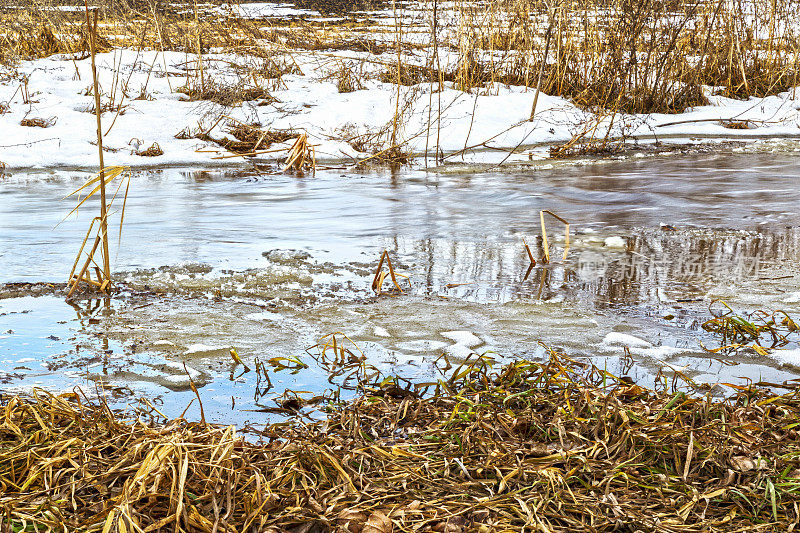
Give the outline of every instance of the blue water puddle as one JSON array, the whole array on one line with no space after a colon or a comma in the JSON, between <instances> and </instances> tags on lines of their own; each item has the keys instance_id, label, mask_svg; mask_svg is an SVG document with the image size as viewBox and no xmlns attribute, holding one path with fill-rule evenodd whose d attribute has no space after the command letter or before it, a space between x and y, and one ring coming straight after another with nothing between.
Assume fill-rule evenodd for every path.
<instances>
[{"instance_id":1,"label":"blue water puddle","mask_svg":"<svg viewBox=\"0 0 800 533\"><path fill-rule=\"evenodd\" d=\"M102 352L116 348L106 345L85 329L88 322L97 318L79 316L77 311L62 300L51 297L23 297L0 300L0 381L11 384L14 390L46 385L53 389L64 389L76 386L85 386L91 383L74 371L75 367L102 364ZM63 370L68 365L72 370Z\"/></svg>"},{"instance_id":2,"label":"blue water puddle","mask_svg":"<svg viewBox=\"0 0 800 533\"><path fill-rule=\"evenodd\" d=\"M55 296L27 297L0 299L0 386L5 393L35 394L44 391L55 394L78 390L89 399L103 398L113 408L132 410L136 412L158 412L170 419L181 415L194 420L201 418L200 401L207 422L257 427L287 413L280 413L277 409L284 399L296 396L306 399L332 392L325 371L311 367L300 372L270 372L270 382L263 381L263 376L236 363L213 349L200 360L193 358L188 365L167 353L138 349L136 342L122 342L107 334L107 330L119 307L124 307L125 303L112 299L89 300L71 304ZM191 389L190 382L195 383L200 399Z\"/></svg>"}]
</instances>

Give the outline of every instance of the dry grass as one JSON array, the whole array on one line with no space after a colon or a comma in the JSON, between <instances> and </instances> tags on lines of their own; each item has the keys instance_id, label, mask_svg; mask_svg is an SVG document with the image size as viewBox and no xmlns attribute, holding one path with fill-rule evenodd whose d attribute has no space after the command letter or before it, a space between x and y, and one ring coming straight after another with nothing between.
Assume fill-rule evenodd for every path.
<instances>
[{"instance_id":1,"label":"dry grass","mask_svg":"<svg viewBox=\"0 0 800 533\"><path fill-rule=\"evenodd\" d=\"M176 420L162 425L121 419L104 406L87 405L76 393L57 397L40 392L33 399L3 396L0 429L0 522L4 531L65 530L126 532L159 530L288 532L331 531L372 533L393 531L490 532L532 530L559 532L590 531L787 531L800 521L800 452L796 423L800 408L797 390L780 395L755 386L742 388L724 402L671 390L653 391L553 355L547 364L519 361L494 371L486 357L478 357L457 368L425 392L425 388L405 386L395 378L380 378L352 402L331 406L326 421L279 423L264 429L265 444L250 444L237 436L234 429Z\"/></svg>"},{"instance_id":2,"label":"dry grass","mask_svg":"<svg viewBox=\"0 0 800 533\"><path fill-rule=\"evenodd\" d=\"M541 90L548 94L568 97L581 106L632 112L677 112L706 101L701 85L723 87L722 94L738 97L771 95L797 85L799 37L795 21L800 15L800 4L789 0L778 0L765 4L709 1L681 2L611 0L596 4L582 0L563 0L546 4L532 0L509 0L480 3L458 2L446 15L456 22L422 20L441 49L450 47L458 51L458 64L440 68L437 49L427 51L430 58L426 65L401 64L400 77L395 70L386 74L385 82L411 85L428 81L453 81L462 90L492 82L535 86L541 70ZM197 17L185 15L194 11L194 4L161 1L123 2L102 2L101 32L106 36L98 45L100 51L119 45L195 53L216 47L272 61L274 47L309 50L354 50L378 55L393 50L391 45L369 37L364 25L341 23L331 32L330 23L310 21L293 22L239 18L230 14L200 10ZM87 54L88 48L80 14L59 10L47 2L38 2L21 9L8 7L0 12L0 61L6 62L58 53ZM193 98L209 98L234 103L252 98L231 98L227 87L203 87L190 87ZM366 6L360 3L320 1L315 7L324 11L353 11ZM421 17L443 16L431 3L420 3ZM295 65L271 65L277 78ZM401 48L410 49L419 45L402 41ZM546 35L552 38L545 58Z\"/></svg>"},{"instance_id":3,"label":"dry grass","mask_svg":"<svg viewBox=\"0 0 800 533\"><path fill-rule=\"evenodd\" d=\"M363 82L364 76L362 72L358 72L356 68L351 67L347 65L341 64L337 70L329 77L334 79L339 93L349 93L364 89L364 84Z\"/></svg>"},{"instance_id":4,"label":"dry grass","mask_svg":"<svg viewBox=\"0 0 800 533\"><path fill-rule=\"evenodd\" d=\"M274 143L280 143L299 138L301 133L290 130L272 130L262 129L259 124L245 124L235 120L230 120L224 130L234 139L213 136L209 131L194 133L184 129L175 137L182 138L196 138L217 144L236 154L248 154L269 148Z\"/></svg>"},{"instance_id":5,"label":"dry grass","mask_svg":"<svg viewBox=\"0 0 800 533\"><path fill-rule=\"evenodd\" d=\"M207 81L202 87L181 87L176 90L185 94L193 101L210 101L226 107L230 107L248 101L260 100L266 103L275 101L264 88L259 87L245 86L237 84L230 85L219 83L212 81Z\"/></svg>"},{"instance_id":6,"label":"dry grass","mask_svg":"<svg viewBox=\"0 0 800 533\"><path fill-rule=\"evenodd\" d=\"M332 14L345 14L357 11L373 10L385 7L386 2L383 0L298 0L296 4L299 8L315 10L325 13Z\"/></svg>"},{"instance_id":7,"label":"dry grass","mask_svg":"<svg viewBox=\"0 0 800 533\"><path fill-rule=\"evenodd\" d=\"M677 112L706 102L700 85L724 86L723 94L736 97L763 96L783 91L796 84L798 68L798 30L793 22L800 14L800 5L790 0L778 0L766 4L737 2L664 2L659 0L588 2L584 0L562 0L545 4L527 0L513 0L502 2L490 2L486 11L463 4L457 44L464 66L489 51L492 59L481 59L472 76L482 83L488 75L492 81L516 80L517 84L535 85L538 73L544 65L541 89L547 94L569 97L580 106L640 113ZM548 34L553 38L546 58L545 53ZM461 83L468 86L475 82L466 80Z\"/></svg>"},{"instance_id":8,"label":"dry grass","mask_svg":"<svg viewBox=\"0 0 800 533\"><path fill-rule=\"evenodd\" d=\"M51 117L46 119L44 118L35 117L31 118L27 118L20 120L20 126L31 127L48 128L56 124L57 120L57 117Z\"/></svg>"},{"instance_id":9,"label":"dry grass","mask_svg":"<svg viewBox=\"0 0 800 533\"><path fill-rule=\"evenodd\" d=\"M144 150L138 151L135 152L137 156L148 157L156 157L164 155L164 151L157 143L153 143L151 146Z\"/></svg>"}]
</instances>

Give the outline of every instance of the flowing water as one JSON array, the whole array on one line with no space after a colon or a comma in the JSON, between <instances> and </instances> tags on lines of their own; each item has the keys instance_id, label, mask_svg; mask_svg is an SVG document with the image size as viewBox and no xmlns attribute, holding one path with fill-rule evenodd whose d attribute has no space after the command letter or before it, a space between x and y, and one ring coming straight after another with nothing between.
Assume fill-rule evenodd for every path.
<instances>
[{"instance_id":1,"label":"flowing water","mask_svg":"<svg viewBox=\"0 0 800 533\"><path fill-rule=\"evenodd\" d=\"M800 316L800 157L792 153L740 154L725 153L490 170L453 166L433 171L324 171L301 177L236 171L168 169L133 173L120 248L114 232L112 257L121 292L112 299L66 301L49 283L64 282L97 204L88 205L59 225L72 203L61 199L88 177L79 171L20 172L0 180L0 376L0 391L19 391L39 387L59 391L78 386L88 394L102 394L116 404L153 404L168 416L179 415L194 397L189 380L198 386L207 420L261 424L286 394L308 399L347 381L343 375L334 379L316 357L319 338L338 331L337 340L383 373L421 381L437 380L445 360L456 364L476 352L501 360L508 357L545 358L549 346L649 385L660 375L681 372L718 394L725 393L716 383L755 380L778 382L800 377L800 348L795 340L764 357L749 349L712 355L701 347L719 347L719 341L700 327L721 299L741 313L763 308ZM570 248L564 260L564 225L547 218L552 264L530 268L523 238L538 258L542 252L539 211L547 208L570 222ZM369 288L382 250L387 250L406 294L376 296ZM251 371L235 364L228 351L234 347ZM198 416L195 403L187 416Z\"/></svg>"}]
</instances>

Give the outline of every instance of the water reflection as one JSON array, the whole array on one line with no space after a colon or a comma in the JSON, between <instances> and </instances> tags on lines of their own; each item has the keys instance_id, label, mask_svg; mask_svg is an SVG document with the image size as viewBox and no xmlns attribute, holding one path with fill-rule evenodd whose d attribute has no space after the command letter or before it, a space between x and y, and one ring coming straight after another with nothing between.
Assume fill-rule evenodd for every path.
<instances>
[{"instance_id":1,"label":"water reflection","mask_svg":"<svg viewBox=\"0 0 800 533\"><path fill-rule=\"evenodd\" d=\"M603 239L587 234L574 238L572 248L566 260L543 265L541 239L537 237L538 261L532 268L521 239L517 242L467 241L436 239L388 239L383 243L402 260L418 293L445 296L474 301L501 303L517 300L551 300L557 298L570 301L580 301L597 308L628 306L702 299L710 289L722 285L734 286L768 277L779 271L788 279L797 274L796 265L800 259L800 227L763 228L758 231L714 231L668 227L663 229L635 230L624 234L624 247L609 247Z\"/></svg>"},{"instance_id":2,"label":"water reflection","mask_svg":"<svg viewBox=\"0 0 800 533\"><path fill-rule=\"evenodd\" d=\"M798 224L796 208L800 201L800 159L795 155L725 155L663 158L507 172L465 172L381 171L343 174L339 171L320 171L314 176L260 175L255 171L188 171L177 169L136 172L128 201L122 243L114 262L117 271L198 261L236 270L259 266L260 253L276 247L310 250L320 259L340 263L379 253L384 240L437 239L457 243L506 243L517 247L520 237L538 234L540 209L549 209L569 220L573 229L612 232L669 225L754 229L779 223ZM69 209L59 200L87 175L73 173L39 175L16 174L0 183L0 267L4 281L62 280L85 233L88 212L53 229Z\"/></svg>"}]
</instances>

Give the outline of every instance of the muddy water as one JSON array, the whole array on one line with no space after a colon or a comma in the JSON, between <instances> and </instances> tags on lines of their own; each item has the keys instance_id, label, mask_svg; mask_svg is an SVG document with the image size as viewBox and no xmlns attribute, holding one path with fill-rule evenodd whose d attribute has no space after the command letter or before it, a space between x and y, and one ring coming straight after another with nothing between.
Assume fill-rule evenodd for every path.
<instances>
[{"instance_id":1,"label":"muddy water","mask_svg":"<svg viewBox=\"0 0 800 533\"><path fill-rule=\"evenodd\" d=\"M315 345L326 333L341 332L353 340L351 351L382 372L424 381L438 378L443 358L456 362L474 353L503 357L545 358L547 345L593 361L649 385L660 373L682 372L701 384L758 379L780 381L800 377L800 348L795 341L766 357L749 350L713 357L701 348L719 343L699 326L709 315L709 304L719 297L742 312L778 308L800 316L800 157L790 154L720 154L514 169L502 172L453 167L431 171L349 173L328 171L305 177L175 169L134 174L121 245L114 262L122 293L112 299L66 303L56 293L36 298L7 286L0 295L0 379L2 390L26 390L39 385L59 391L76 385L122 404L139 405L146 400L171 417L180 413L192 399L189 378L199 386L207 419L262 423L287 389L305 398L323 394L345 378L331 378L315 359ZM68 202L59 200L86 178L85 173L18 173L0 182L0 282L63 282L90 217L90 208L56 226L68 211ZM531 269L521 241L525 238L538 258L542 252L538 215L541 208L553 211L570 221L571 245L565 261L563 227L554 221L547 222L553 263ZM387 249L403 280L405 295L376 297L368 287L381 250ZM232 363L229 348L235 348L252 371Z\"/></svg>"}]
</instances>

